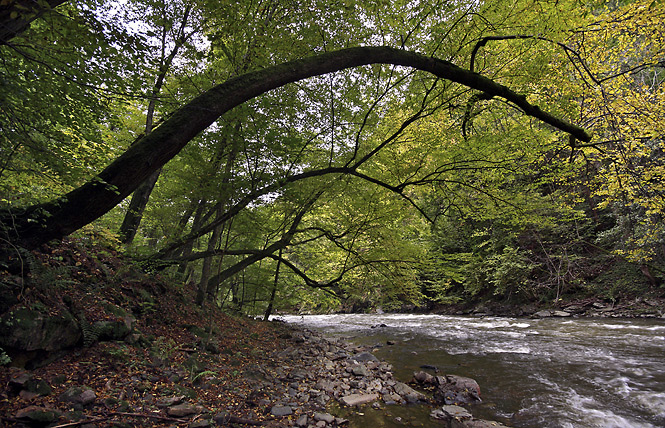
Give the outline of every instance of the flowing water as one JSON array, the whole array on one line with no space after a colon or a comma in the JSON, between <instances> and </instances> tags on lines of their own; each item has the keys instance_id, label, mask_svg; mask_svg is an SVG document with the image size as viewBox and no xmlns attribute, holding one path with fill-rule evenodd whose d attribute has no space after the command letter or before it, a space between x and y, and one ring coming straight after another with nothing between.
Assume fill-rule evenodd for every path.
<instances>
[{"instance_id":1,"label":"flowing water","mask_svg":"<svg viewBox=\"0 0 665 428\"><path fill-rule=\"evenodd\" d=\"M352 315L284 316L285 321L301 325L360 344L376 346L376 356L393 364L395 377L406 382L421 365L431 365L439 368L440 373L461 375L475 379L481 387L483 402L470 408L475 417L499 421L509 426L531 428L555 427L586 428L632 428L665 427L665 320L635 320L548 318L542 319L492 318L403 314L350 314ZM364 416L353 415L352 426L358 427L437 426L428 416L430 409L426 406L414 406L403 409L393 408L387 412L364 411ZM385 345L389 341L394 341L395 345Z\"/></svg>"}]
</instances>

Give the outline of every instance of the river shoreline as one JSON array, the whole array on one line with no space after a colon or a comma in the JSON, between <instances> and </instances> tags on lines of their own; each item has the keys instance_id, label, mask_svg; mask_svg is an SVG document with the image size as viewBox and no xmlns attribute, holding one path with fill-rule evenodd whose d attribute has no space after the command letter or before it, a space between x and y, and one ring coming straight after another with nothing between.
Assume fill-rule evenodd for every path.
<instances>
[{"instance_id":1,"label":"river shoreline","mask_svg":"<svg viewBox=\"0 0 665 428\"><path fill-rule=\"evenodd\" d=\"M535 303L519 304L493 301L453 304L433 304L427 307L418 307L411 305L386 313L405 313L443 315L508 317L525 318L567 317L604 318L648 319L665 319L665 298L657 297L627 299L616 302L606 301L599 298L591 297L580 299L561 300L556 304L539 304ZM380 308L376 313L384 313ZM339 313L353 313L343 311Z\"/></svg>"},{"instance_id":2,"label":"river shoreline","mask_svg":"<svg viewBox=\"0 0 665 428\"><path fill-rule=\"evenodd\" d=\"M656 428L665 424L665 368L662 364L662 356L665 349L665 325L663 319L590 317L544 318L522 318L417 314L342 314L285 317L287 321L325 332L327 336L339 338L372 348L377 357L393 364L395 377L406 382L424 365L437 367L438 372L474 378L481 387L483 401L468 407L474 416L516 427L526 428L594 426ZM387 407L385 412L405 419L410 416L415 426L429 426L434 423L425 410L409 407L405 409L406 414L399 409ZM382 427L399 427L389 421ZM359 422L355 426L366 426Z\"/></svg>"}]
</instances>

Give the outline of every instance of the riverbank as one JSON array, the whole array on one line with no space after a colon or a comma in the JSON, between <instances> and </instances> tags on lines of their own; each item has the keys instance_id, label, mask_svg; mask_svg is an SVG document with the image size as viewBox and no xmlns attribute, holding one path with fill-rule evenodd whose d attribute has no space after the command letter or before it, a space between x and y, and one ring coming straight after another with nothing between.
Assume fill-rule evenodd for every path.
<instances>
[{"instance_id":1,"label":"riverbank","mask_svg":"<svg viewBox=\"0 0 665 428\"><path fill-rule=\"evenodd\" d=\"M319 333L280 322L265 323L244 319L224 319L224 328L242 331L252 339L247 346L237 337L234 353L227 347L229 336L218 336L207 343L215 343L204 350L200 338L189 337L181 342L171 341L172 350L143 349L140 345L99 342L87 348L71 350L57 360L32 370L15 367L3 367L0 371L0 383L7 388L1 391L0 414L4 415L0 426L37 427L105 426L114 427L145 426L184 426L195 428L214 426L311 427L321 428L347 426L350 420L339 416L361 412L365 405L377 411L393 406L436 403L445 404L451 400L459 402L472 383L480 394L476 382L458 377L432 376L424 372L415 377L421 389L435 391L427 396L394 378L391 365L376 358L369 347L354 345L338 339L326 338ZM441 426L485 428L504 425L475 419L463 408L453 405L433 406L432 418L441 421ZM455 398L443 399L443 394L454 394ZM162 346L167 340L154 339Z\"/></svg>"},{"instance_id":2,"label":"riverbank","mask_svg":"<svg viewBox=\"0 0 665 428\"><path fill-rule=\"evenodd\" d=\"M52 250L40 267L33 261L33 271L27 279L0 273L0 426L35 427L89 427L172 426L196 428L220 425L279 427L332 427L349 425L349 421L340 415L354 412L357 406L369 406L375 410L431 400L394 377L392 366L380 361L370 352L374 347L355 345L281 322L265 322L229 314L212 305L201 308L193 304L195 290L143 272L113 257L101 258L78 247L65 245Z\"/></svg>"},{"instance_id":3,"label":"riverbank","mask_svg":"<svg viewBox=\"0 0 665 428\"><path fill-rule=\"evenodd\" d=\"M517 304L491 301L475 303L442 305L438 304L415 312L445 315L460 315L539 318L550 317L583 317L606 318L665 318L665 298L656 296L628 298L620 301L608 301L595 297L580 298L561 300L555 304Z\"/></svg>"},{"instance_id":4,"label":"riverbank","mask_svg":"<svg viewBox=\"0 0 665 428\"><path fill-rule=\"evenodd\" d=\"M99 342L87 348L71 350L56 361L31 370L14 367L0 368L0 383L7 388L1 392L0 413L4 424L18 426L174 426L203 427L230 424L271 427L333 427L346 425L349 421L331 414L325 409L332 400L339 406L355 406L380 401L382 405L399 404L414 400L415 391L393 378L391 365L379 361L366 349L279 322L265 323L251 320L220 317L213 322L215 328L223 328L211 342L216 344L202 351L201 339L181 331L181 340L170 342L171 349L159 354L154 345L156 341L163 345L167 340L155 340L151 348L123 343ZM245 337L229 334L232 330L241 331Z\"/></svg>"},{"instance_id":5,"label":"riverbank","mask_svg":"<svg viewBox=\"0 0 665 428\"><path fill-rule=\"evenodd\" d=\"M468 406L474 416L521 428L559 428L563 426L624 426L652 428L665 426L665 370L662 364L662 356L665 351L665 319L573 318L526 318L458 316L422 314L340 314L334 315L288 316L285 320L363 345L373 345L377 357L393 364L395 377L407 380L423 366L434 367L441 373L470 377L476 380L482 389L482 401ZM409 416L416 426L431 426L430 413L409 407L409 414L400 413L400 409L386 408L387 412L405 419ZM374 425L397 428L401 425L384 423Z\"/></svg>"}]
</instances>

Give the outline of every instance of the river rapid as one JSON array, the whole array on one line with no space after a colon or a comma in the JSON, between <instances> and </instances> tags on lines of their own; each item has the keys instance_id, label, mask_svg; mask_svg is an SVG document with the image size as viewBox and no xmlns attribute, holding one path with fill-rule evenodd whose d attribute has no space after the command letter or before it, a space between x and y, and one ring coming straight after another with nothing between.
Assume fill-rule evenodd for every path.
<instances>
[{"instance_id":1,"label":"river rapid","mask_svg":"<svg viewBox=\"0 0 665 428\"><path fill-rule=\"evenodd\" d=\"M401 381L408 381L421 365L437 366L440 374L454 374L474 378L481 387L483 402L470 408L475 417L499 421L509 426L529 428L632 428L665 427L665 319L641 320L548 318L532 319L401 314L344 314L338 315L282 316L284 320L359 344L376 346L375 355L393 364L395 376ZM427 418L431 409L426 406L411 406L404 410L394 409L380 413L368 409L368 415L352 416L352 426L436 426L436 422Z\"/></svg>"}]
</instances>

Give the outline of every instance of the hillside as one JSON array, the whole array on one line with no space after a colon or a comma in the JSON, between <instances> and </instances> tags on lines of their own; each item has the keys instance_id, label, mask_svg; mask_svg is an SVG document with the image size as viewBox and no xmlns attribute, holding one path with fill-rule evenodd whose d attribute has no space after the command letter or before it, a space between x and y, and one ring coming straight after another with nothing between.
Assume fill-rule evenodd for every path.
<instances>
[{"instance_id":1,"label":"hillside","mask_svg":"<svg viewBox=\"0 0 665 428\"><path fill-rule=\"evenodd\" d=\"M289 387L300 381L316 382L318 377L311 372L300 378L293 373L307 365L314 370L317 361L333 350L328 342L307 332L297 331L280 322L264 322L227 314L209 307L202 309L193 305L193 290L167 281L157 275L147 275L117 255L102 248L90 248L68 240L64 245L45 248L30 261L32 269L23 282L6 274L2 277L3 307L2 322L3 362L11 364L0 368L0 413L3 424L23 426L207 426L211 424L244 423L248 425L281 426L293 424L296 419L320 410L330 398L289 396ZM280 406L291 405L289 412L280 413Z\"/></svg>"}]
</instances>

